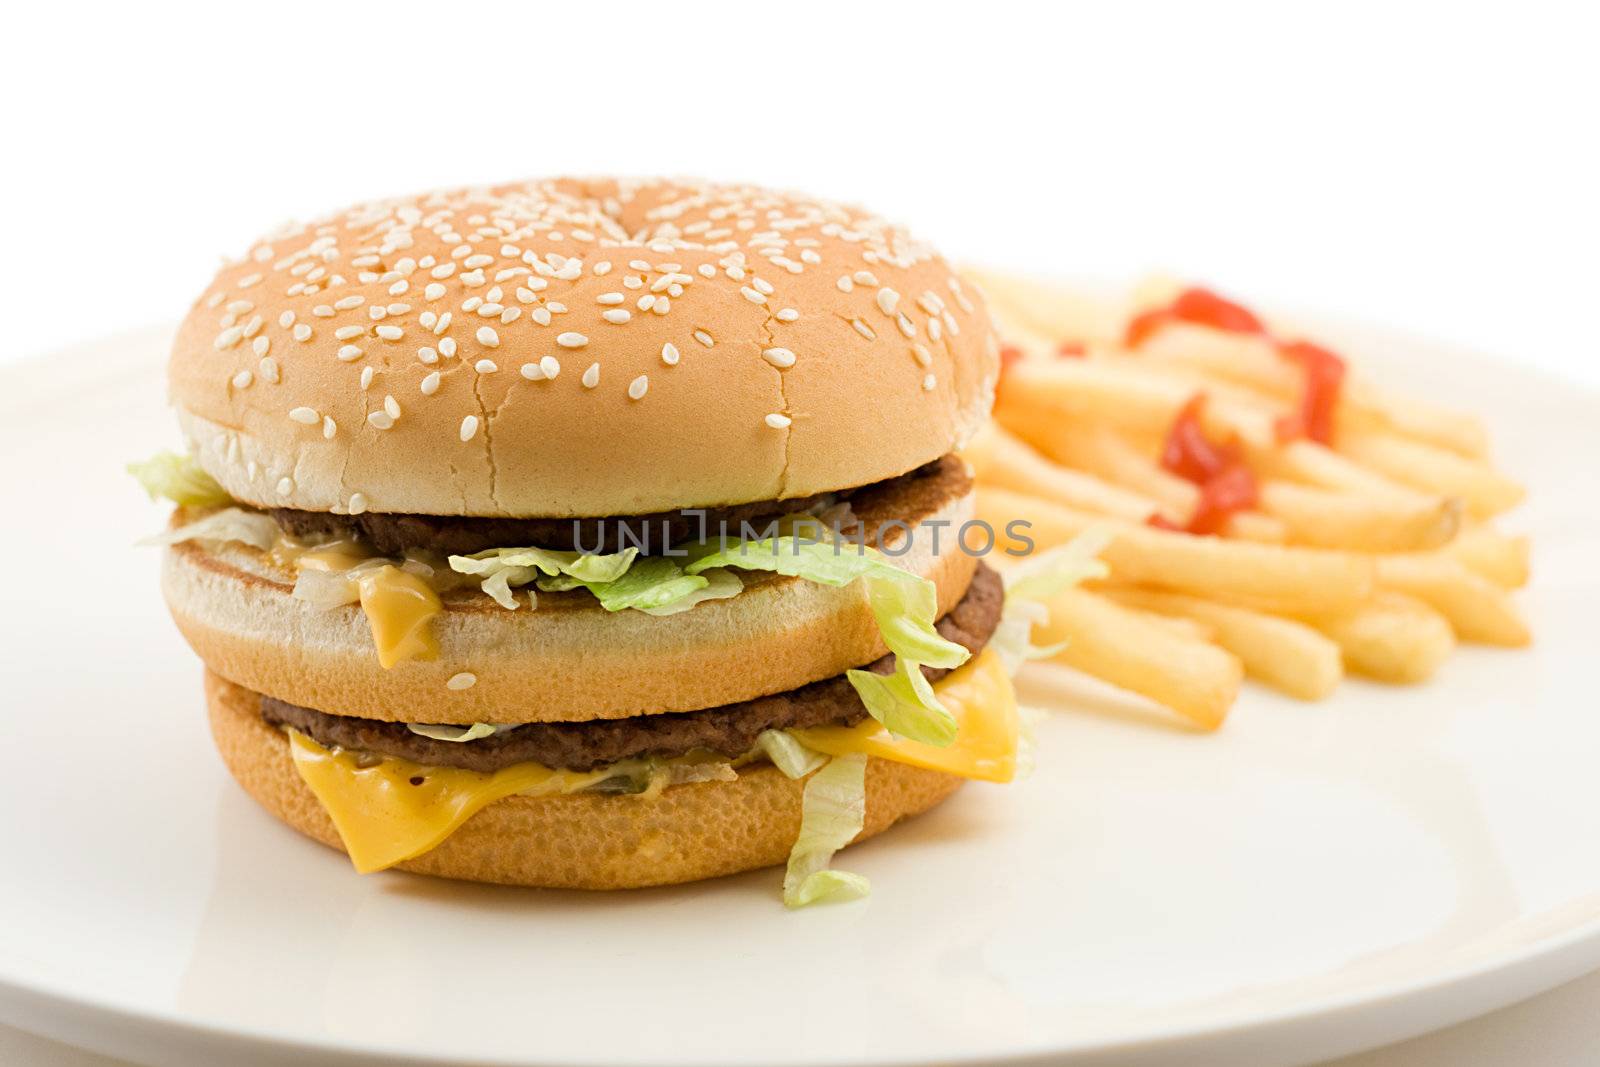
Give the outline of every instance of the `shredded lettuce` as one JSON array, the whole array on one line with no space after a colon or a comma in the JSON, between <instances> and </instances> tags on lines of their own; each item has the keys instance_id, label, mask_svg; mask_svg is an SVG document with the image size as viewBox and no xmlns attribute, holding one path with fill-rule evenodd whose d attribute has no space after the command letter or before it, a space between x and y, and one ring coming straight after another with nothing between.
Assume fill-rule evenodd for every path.
<instances>
[{"instance_id":1,"label":"shredded lettuce","mask_svg":"<svg viewBox=\"0 0 1600 1067\"><path fill-rule=\"evenodd\" d=\"M231 497L212 477L203 470L193 456L163 451L144 461L127 464L126 470L136 478L152 499L163 497L179 505L201 507L222 506L231 503Z\"/></svg>"},{"instance_id":2,"label":"shredded lettuce","mask_svg":"<svg viewBox=\"0 0 1600 1067\"><path fill-rule=\"evenodd\" d=\"M540 583L540 588L549 591L582 587L588 589L607 611L662 609L709 587L710 579L696 575L687 575L672 558L648 557L634 561L632 566L614 580L604 581L585 580L575 575L565 575Z\"/></svg>"},{"instance_id":3,"label":"shredded lettuce","mask_svg":"<svg viewBox=\"0 0 1600 1067\"><path fill-rule=\"evenodd\" d=\"M527 547L492 549L464 556L449 556L449 565L455 572L483 577L482 589L504 607L513 611L519 606L511 589L530 585L543 576L552 579L570 579L573 584L554 588L568 588L591 583L607 583L623 577L639 552L631 547L613 554L592 554ZM530 609L536 606L535 593L528 590Z\"/></svg>"},{"instance_id":4,"label":"shredded lettuce","mask_svg":"<svg viewBox=\"0 0 1600 1067\"><path fill-rule=\"evenodd\" d=\"M866 796L865 779L867 756L857 753L834 757L807 781L803 794L801 828L789 858L782 896L787 907L798 908L826 899L843 900L865 896L870 889L866 877L827 868L834 853L852 841L864 826Z\"/></svg>"},{"instance_id":5,"label":"shredded lettuce","mask_svg":"<svg viewBox=\"0 0 1600 1067\"><path fill-rule=\"evenodd\" d=\"M954 718L939 700L919 669L924 665L947 668L959 666L971 656L966 648L939 635L936 630L937 594L933 582L895 567L866 545L849 546L797 535L778 536L732 543L697 559L685 569L692 575L711 568L738 568L769 571L837 587L861 579L884 642L897 657L896 675L886 678L864 671L846 672L868 712L895 734L932 745L945 746L953 742L958 728Z\"/></svg>"},{"instance_id":6,"label":"shredded lettuce","mask_svg":"<svg viewBox=\"0 0 1600 1067\"><path fill-rule=\"evenodd\" d=\"M469 726L420 724L407 722L406 727L412 733L435 740L451 742L468 742L494 735L500 728L493 724L478 722Z\"/></svg>"},{"instance_id":7,"label":"shredded lettuce","mask_svg":"<svg viewBox=\"0 0 1600 1067\"><path fill-rule=\"evenodd\" d=\"M171 545L192 541L207 544L238 542L263 550L271 547L279 538L279 527L269 515L237 508L226 508L167 532L144 539L141 545Z\"/></svg>"},{"instance_id":8,"label":"shredded lettuce","mask_svg":"<svg viewBox=\"0 0 1600 1067\"><path fill-rule=\"evenodd\" d=\"M821 767L829 759L826 755L809 748L787 731L768 729L760 733L756 739L755 752L765 756L785 775L791 779L802 778Z\"/></svg>"},{"instance_id":9,"label":"shredded lettuce","mask_svg":"<svg viewBox=\"0 0 1600 1067\"><path fill-rule=\"evenodd\" d=\"M1086 580L1105 577L1109 572L1105 563L1097 557L1111 541L1114 534L1106 527L1091 527L1068 543L1034 555L1010 570L1007 575L1006 592L1008 602L1015 598L1037 601L1045 600L1066 588Z\"/></svg>"},{"instance_id":10,"label":"shredded lettuce","mask_svg":"<svg viewBox=\"0 0 1600 1067\"><path fill-rule=\"evenodd\" d=\"M1086 531L1067 544L1042 552L1008 572L1003 615L988 644L1001 658L1008 673L1014 676L1027 661L1055 656L1065 647L1064 643L1048 646L1032 644L1031 635L1034 625L1047 621L1049 611L1043 601L1065 589L1084 580L1103 577L1109 572L1106 564L1096 557L1112 539L1110 529L1095 527Z\"/></svg>"},{"instance_id":11,"label":"shredded lettuce","mask_svg":"<svg viewBox=\"0 0 1600 1067\"><path fill-rule=\"evenodd\" d=\"M707 579L707 584L688 592L674 600L655 606L637 608L642 611L653 616L666 616L686 611L704 601L731 598L742 591L743 583L737 574L725 569L717 569L700 576Z\"/></svg>"}]
</instances>

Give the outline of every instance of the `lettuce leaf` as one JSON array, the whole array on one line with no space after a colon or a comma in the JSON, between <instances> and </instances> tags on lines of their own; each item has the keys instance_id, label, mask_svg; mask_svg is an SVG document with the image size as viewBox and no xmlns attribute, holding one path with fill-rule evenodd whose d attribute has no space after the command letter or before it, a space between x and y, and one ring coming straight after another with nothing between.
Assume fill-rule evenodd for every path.
<instances>
[{"instance_id":1,"label":"lettuce leaf","mask_svg":"<svg viewBox=\"0 0 1600 1067\"><path fill-rule=\"evenodd\" d=\"M465 556L455 555L449 557L449 565L455 572L483 577L481 588L506 609L515 610L519 605L511 590L532 584L543 576L553 579L571 579L572 585L559 587L569 588L584 584L611 582L623 576L638 555L638 549L632 547L610 554L592 554L527 547L491 549ZM528 592L530 609L536 607L535 593Z\"/></svg>"},{"instance_id":2,"label":"lettuce leaf","mask_svg":"<svg viewBox=\"0 0 1600 1067\"><path fill-rule=\"evenodd\" d=\"M864 876L827 869L833 854L854 839L864 824L866 796L865 779L867 756L857 753L834 757L807 781L803 794L801 827L788 861L783 890L784 904L793 909L824 900L844 900L865 896L870 888Z\"/></svg>"},{"instance_id":3,"label":"lettuce leaf","mask_svg":"<svg viewBox=\"0 0 1600 1067\"><path fill-rule=\"evenodd\" d=\"M656 616L666 616L686 611L704 601L731 598L743 591L743 582L736 573L725 569L714 569L701 576L707 579L707 584L686 593L675 600L657 606L637 608L645 613Z\"/></svg>"},{"instance_id":4,"label":"lettuce leaf","mask_svg":"<svg viewBox=\"0 0 1600 1067\"><path fill-rule=\"evenodd\" d=\"M141 541L141 545L172 545L192 541L212 545L230 542L242 543L264 550L273 547L280 535L278 524L268 515L235 507L217 511L198 520Z\"/></svg>"},{"instance_id":5,"label":"lettuce leaf","mask_svg":"<svg viewBox=\"0 0 1600 1067\"><path fill-rule=\"evenodd\" d=\"M895 672L887 676L860 669L849 670L845 674L870 714L894 734L937 747L945 747L954 742L958 732L958 725L954 717L939 701L920 666L904 658L897 658Z\"/></svg>"},{"instance_id":6,"label":"lettuce leaf","mask_svg":"<svg viewBox=\"0 0 1600 1067\"><path fill-rule=\"evenodd\" d=\"M971 657L966 648L937 634L937 592L933 582L889 564L878 552L864 545L849 545L793 534L732 543L694 560L686 569L692 575L707 569L732 567L773 572L831 586L842 586L861 579L883 640L897 658L896 675L886 678L863 671L846 672L869 713L894 733L935 746L952 744L958 728L953 716L942 705L919 669L924 665L954 669Z\"/></svg>"},{"instance_id":7,"label":"lettuce leaf","mask_svg":"<svg viewBox=\"0 0 1600 1067\"><path fill-rule=\"evenodd\" d=\"M199 464L193 456L164 451L156 454L146 461L127 464L126 470L135 477L153 500L162 497L182 506L207 507L228 505L233 499Z\"/></svg>"},{"instance_id":8,"label":"lettuce leaf","mask_svg":"<svg viewBox=\"0 0 1600 1067\"><path fill-rule=\"evenodd\" d=\"M1109 573L1107 565L1097 557L1111 541L1114 533L1107 527L1091 527L1068 543L1036 554L1009 570L1005 584L1008 603L1013 598L1038 601L1045 600L1066 588L1086 580L1104 577Z\"/></svg>"},{"instance_id":9,"label":"lettuce leaf","mask_svg":"<svg viewBox=\"0 0 1600 1067\"><path fill-rule=\"evenodd\" d=\"M806 746L786 731L769 729L760 733L756 740L755 751L765 756L784 774L791 779L802 778L816 770L826 762L829 757Z\"/></svg>"}]
</instances>

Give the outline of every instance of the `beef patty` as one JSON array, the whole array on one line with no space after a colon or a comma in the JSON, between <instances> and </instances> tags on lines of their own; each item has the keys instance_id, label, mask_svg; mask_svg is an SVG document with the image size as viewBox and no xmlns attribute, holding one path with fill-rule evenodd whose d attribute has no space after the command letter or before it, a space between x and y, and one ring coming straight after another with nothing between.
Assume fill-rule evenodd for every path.
<instances>
[{"instance_id":1,"label":"beef patty","mask_svg":"<svg viewBox=\"0 0 1600 1067\"><path fill-rule=\"evenodd\" d=\"M531 723L470 742L440 741L413 733L404 724L332 715L261 696L261 715L271 724L291 727L323 745L401 758L424 765L458 767L487 773L525 761L578 772L636 757L670 758L701 749L732 759L750 751L762 730L856 724L868 714L846 677L840 675L777 694L703 710L574 723ZM1004 596L1001 579L981 562L964 597L935 625L941 635L976 654L984 648L1001 618ZM882 675L893 672L893 656L888 654L864 668ZM924 666L924 674L934 682L949 671Z\"/></svg>"},{"instance_id":2,"label":"beef patty","mask_svg":"<svg viewBox=\"0 0 1600 1067\"><path fill-rule=\"evenodd\" d=\"M356 515L274 508L268 512L288 536L303 540L356 539L371 545L381 555L399 555L408 550L429 550L442 554L467 554L495 547L531 547L592 552L613 552L646 539L645 554L658 554L670 546L727 530L729 536L739 536L741 523L749 523L758 530L779 517L818 508L831 496L844 501L903 486L909 481L932 481L966 476L963 464L953 454L890 480L831 494L642 515L596 518L512 518L367 512ZM632 540L623 541L623 530Z\"/></svg>"}]
</instances>

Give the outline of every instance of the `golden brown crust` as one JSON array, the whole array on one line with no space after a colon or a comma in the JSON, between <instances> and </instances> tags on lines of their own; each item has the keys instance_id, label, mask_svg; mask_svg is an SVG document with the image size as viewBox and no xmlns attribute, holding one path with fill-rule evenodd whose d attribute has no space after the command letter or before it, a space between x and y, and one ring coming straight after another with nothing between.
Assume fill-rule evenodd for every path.
<instances>
[{"instance_id":1,"label":"golden brown crust","mask_svg":"<svg viewBox=\"0 0 1600 1067\"><path fill-rule=\"evenodd\" d=\"M220 272L179 329L169 366L172 397L202 463L236 498L263 506L487 516L601 516L792 497L877 482L959 448L988 414L997 372L997 349L983 302L938 255L903 232L856 209L757 188L650 181L558 180L443 192L368 205L271 236Z\"/></svg>"},{"instance_id":2,"label":"golden brown crust","mask_svg":"<svg viewBox=\"0 0 1600 1067\"><path fill-rule=\"evenodd\" d=\"M511 797L487 806L433 851L399 865L403 870L464 880L556 888L615 889L681 883L784 863L798 833L803 782L790 780L768 764L743 770L736 781L696 783L671 787L655 798L582 794L541 798ZM229 771L259 804L300 832L337 850L342 847L332 821L294 768L285 735L259 718L256 695L207 671L206 694L213 737ZM941 773L872 758L868 765L866 822L858 841L881 832L900 819L925 811L955 791L964 780Z\"/></svg>"},{"instance_id":3,"label":"golden brown crust","mask_svg":"<svg viewBox=\"0 0 1600 1067\"><path fill-rule=\"evenodd\" d=\"M537 611L508 611L481 595L448 597L446 612L434 622L441 652L437 660L404 662L385 670L378 662L366 619L356 606L321 611L291 596L293 575L252 549L234 544L211 549L187 543L167 550L162 587L178 628L210 669L232 681L296 705L340 715L430 723L578 721L719 706L804 685L871 661L886 652L859 582L839 588L757 573L739 595L663 618L630 611L607 613L586 595L542 596ZM909 483L907 499L882 502L883 511L917 522L948 520L935 555L932 534L919 529L898 564L935 582L941 615L964 595L978 561L955 547L955 528L972 514L970 486L962 480L962 497L913 499L928 488ZM475 676L471 688L451 689L446 683L460 672Z\"/></svg>"}]
</instances>

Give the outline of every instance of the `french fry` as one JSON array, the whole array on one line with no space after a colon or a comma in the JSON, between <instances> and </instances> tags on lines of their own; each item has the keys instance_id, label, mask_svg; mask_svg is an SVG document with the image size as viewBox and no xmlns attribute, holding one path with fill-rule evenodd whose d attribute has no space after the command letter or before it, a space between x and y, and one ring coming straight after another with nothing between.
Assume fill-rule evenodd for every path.
<instances>
[{"instance_id":1,"label":"french fry","mask_svg":"<svg viewBox=\"0 0 1600 1067\"><path fill-rule=\"evenodd\" d=\"M1132 490L1114 485L1092 475L1051 462L1026 443L999 426L991 425L979 434L961 453L973 466L978 476L987 483L1030 493L1081 509L1141 522L1162 510L1159 502Z\"/></svg>"},{"instance_id":2,"label":"french fry","mask_svg":"<svg viewBox=\"0 0 1600 1067\"><path fill-rule=\"evenodd\" d=\"M1120 302L1101 299L1085 294L1081 287L1075 288L983 268L964 267L961 273L979 286L992 307L999 310L1003 318L1018 322L1029 329L1058 341L1064 339L1093 340L1120 337L1125 311Z\"/></svg>"},{"instance_id":3,"label":"french fry","mask_svg":"<svg viewBox=\"0 0 1600 1067\"><path fill-rule=\"evenodd\" d=\"M1470 570L1506 589L1519 588L1526 585L1530 576L1530 541L1525 535L1507 536L1485 526L1475 526L1461 531L1454 540L1444 547L1444 552L1458 560Z\"/></svg>"},{"instance_id":4,"label":"french fry","mask_svg":"<svg viewBox=\"0 0 1600 1067\"><path fill-rule=\"evenodd\" d=\"M1084 589L1068 588L1047 601L1048 621L1035 626L1033 640L1043 646L1066 642L1056 660L1160 703L1209 731L1220 727L1237 696L1244 672L1238 659L1218 647L1179 633L1134 611Z\"/></svg>"},{"instance_id":5,"label":"french fry","mask_svg":"<svg viewBox=\"0 0 1600 1067\"><path fill-rule=\"evenodd\" d=\"M1365 467L1319 443L1306 440L1295 440L1276 448L1253 451L1251 457L1252 466L1261 473L1337 491L1360 494L1416 504L1429 499L1427 495Z\"/></svg>"},{"instance_id":6,"label":"french fry","mask_svg":"<svg viewBox=\"0 0 1600 1067\"><path fill-rule=\"evenodd\" d=\"M1161 516L1179 526L1194 510L1199 499L1196 486L1169 472L1125 438L1104 426L1071 423L1026 402L1018 402L996 410L997 419L1059 464L1094 473L1102 479L1157 502ZM1275 517L1256 512L1239 512L1229 517L1223 532L1230 537L1269 543L1282 543L1289 539L1287 526ZM1023 485L1007 483L1007 487L1054 498L1055 494L1038 492ZM1100 513L1111 514L1108 509L1092 508Z\"/></svg>"},{"instance_id":7,"label":"french fry","mask_svg":"<svg viewBox=\"0 0 1600 1067\"><path fill-rule=\"evenodd\" d=\"M1463 507L1459 498L1408 499L1377 495L1344 493L1274 479L1260 485L1258 508L1283 522L1293 543L1371 552L1419 551L1436 548L1450 541L1459 529Z\"/></svg>"},{"instance_id":8,"label":"french fry","mask_svg":"<svg viewBox=\"0 0 1600 1067\"><path fill-rule=\"evenodd\" d=\"M1424 603L1399 593L1383 590L1364 603L1346 611L1310 616L1305 620L1339 645L1346 667L1353 672L1390 684L1415 684L1429 679L1455 647L1455 638L1450 625L1443 616Z\"/></svg>"},{"instance_id":9,"label":"french fry","mask_svg":"<svg viewBox=\"0 0 1600 1067\"><path fill-rule=\"evenodd\" d=\"M1525 492L1517 482L1484 464L1429 445L1386 433L1341 433L1338 445L1339 451L1361 464L1400 482L1429 492L1461 497L1474 518L1487 518L1508 510L1523 499Z\"/></svg>"},{"instance_id":10,"label":"french fry","mask_svg":"<svg viewBox=\"0 0 1600 1067\"><path fill-rule=\"evenodd\" d=\"M1379 584L1384 588L1406 593L1426 603L1444 615L1460 640L1508 647L1524 647L1532 641L1529 629L1504 589L1470 570L1456 558L1440 552L1384 555L1376 557Z\"/></svg>"},{"instance_id":11,"label":"french fry","mask_svg":"<svg viewBox=\"0 0 1600 1067\"><path fill-rule=\"evenodd\" d=\"M1163 613L1209 625L1213 640L1240 660L1247 674L1301 700L1320 700L1331 693L1343 676L1340 648L1336 643L1306 624L1279 617L1195 597L1147 589L1115 588L1105 594L1125 606Z\"/></svg>"},{"instance_id":12,"label":"french fry","mask_svg":"<svg viewBox=\"0 0 1600 1067\"><path fill-rule=\"evenodd\" d=\"M1264 338L1180 323L1166 326L1138 348L1138 357L1173 366L1186 367L1235 384L1248 386L1290 404L1304 391L1304 373L1280 356L1275 344ZM1385 430L1468 457L1481 458L1487 454L1487 432L1481 420L1474 416L1433 407L1412 399L1394 397L1351 372L1342 389L1337 419L1343 429Z\"/></svg>"},{"instance_id":13,"label":"french fry","mask_svg":"<svg viewBox=\"0 0 1600 1067\"><path fill-rule=\"evenodd\" d=\"M1103 525L1112 531L1112 540L1102 554L1119 582L1160 587L1243 602L1250 606L1287 613L1339 610L1366 600L1374 590L1375 573L1371 556L1320 549L1285 547L1170 532L1089 514L1030 495L990 486L979 489L977 514L995 530L998 544L1009 551L1029 551L1029 539L1041 547L1064 543L1085 530ZM1026 520L1032 527L1012 528L1013 520Z\"/></svg>"}]
</instances>

